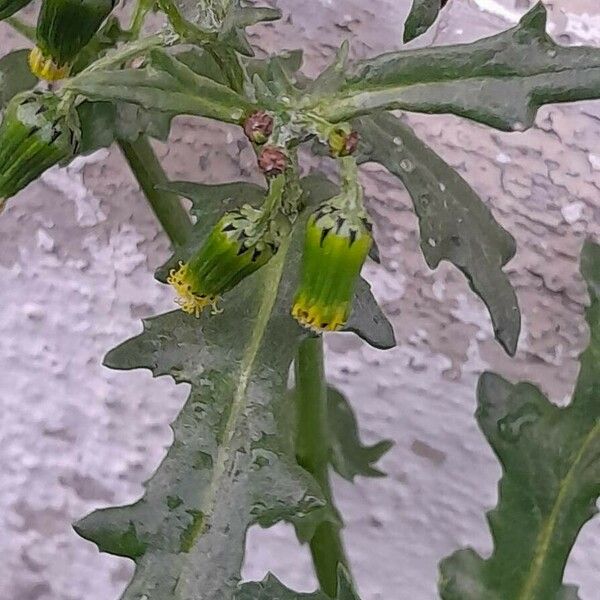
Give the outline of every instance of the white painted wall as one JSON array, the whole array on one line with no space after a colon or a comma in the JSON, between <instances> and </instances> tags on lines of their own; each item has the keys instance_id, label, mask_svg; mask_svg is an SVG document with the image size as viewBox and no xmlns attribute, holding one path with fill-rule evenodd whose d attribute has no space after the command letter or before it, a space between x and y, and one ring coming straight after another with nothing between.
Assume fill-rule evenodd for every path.
<instances>
[{"instance_id":1,"label":"white painted wall","mask_svg":"<svg viewBox=\"0 0 600 600\"><path fill-rule=\"evenodd\" d=\"M512 378L536 381L557 402L568 397L577 373L576 357L587 337L582 317L585 296L576 266L584 236L600 234L600 102L542 109L533 130L504 135L453 117L413 117L418 132L467 178L517 239L520 252L508 268L523 308L524 330L517 359L508 359L494 342L486 313L458 273L448 265L430 273L419 252L416 220L405 192L381 170L370 167L365 180L385 266L368 268L368 275L395 327L400 347L380 353L343 334L329 337L328 370L333 381L348 394L359 415L365 439L392 438L397 444L381 463L389 478L359 481L355 486L336 479L336 493L347 522L346 538L363 600L434 600L438 560L463 544L487 553L491 544L483 512L495 503L499 469L473 420L475 379L488 367ZM71 531L70 522L96 507L135 500L172 437L168 426L188 392L146 372L114 373L100 366L105 351L139 330L138 319L172 307L171 291L152 280L152 271L167 255L167 244L115 149L51 172L12 201L0 220L0 525L0 600L111 600L117 598L131 571L130 562L101 554ZM287 17L280 27L266 26L254 40L265 51L302 46L307 54L307 72L313 75L342 40L349 37L355 55L370 55L398 47L408 0L279 1ZM158 148L173 178L224 181L253 174L253 157L238 131L181 118L174 129L171 145ZM297 547L286 525L268 531L251 530L245 576L260 579L268 569L299 590L314 586L306 551ZM519 0L478 0L484 11L471 2L455 0L437 29L419 44L470 40L501 29L525 10ZM564 43L600 44L600 13L594 0L556 0L547 3L552 12L552 32ZM581 584L583 600L595 600L600 586L600 520L585 526L567 571L567 580ZM24 43L0 25L2 53Z\"/></svg>"}]
</instances>

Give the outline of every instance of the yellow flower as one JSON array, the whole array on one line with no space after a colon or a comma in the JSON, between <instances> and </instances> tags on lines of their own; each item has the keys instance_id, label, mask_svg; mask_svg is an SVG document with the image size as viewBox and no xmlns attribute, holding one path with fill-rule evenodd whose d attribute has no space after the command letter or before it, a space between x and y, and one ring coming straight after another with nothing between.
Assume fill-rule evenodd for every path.
<instances>
[{"instance_id":1,"label":"yellow flower","mask_svg":"<svg viewBox=\"0 0 600 600\"><path fill-rule=\"evenodd\" d=\"M315 332L334 331L341 329L346 323L350 314L356 282L372 243L371 226L364 211L347 209L344 205L344 197L337 197L321 205L309 219L306 230L303 257L301 279L295 298L291 314L303 326Z\"/></svg>"},{"instance_id":2,"label":"yellow flower","mask_svg":"<svg viewBox=\"0 0 600 600\"><path fill-rule=\"evenodd\" d=\"M279 244L278 237L263 218L263 212L247 205L239 209L226 213L211 231L206 240L198 250L187 262L179 264L178 268L172 269L167 280L174 288L178 295L178 303L185 312L198 316L208 306L212 306L214 311L221 295L234 287L243 279L253 273L269 261L277 251Z\"/></svg>"}]
</instances>

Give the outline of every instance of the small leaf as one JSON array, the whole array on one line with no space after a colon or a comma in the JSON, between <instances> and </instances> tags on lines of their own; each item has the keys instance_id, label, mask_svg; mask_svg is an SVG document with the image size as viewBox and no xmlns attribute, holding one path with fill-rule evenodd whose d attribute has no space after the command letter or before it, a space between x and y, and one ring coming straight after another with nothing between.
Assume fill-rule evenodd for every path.
<instances>
[{"instance_id":1,"label":"small leaf","mask_svg":"<svg viewBox=\"0 0 600 600\"><path fill-rule=\"evenodd\" d=\"M344 41L337 52L333 62L324 70L320 74L315 80L311 82L308 92L315 98L330 96L338 91L344 84L347 67L349 51L349 45L347 41Z\"/></svg>"},{"instance_id":2,"label":"small leaf","mask_svg":"<svg viewBox=\"0 0 600 600\"><path fill-rule=\"evenodd\" d=\"M590 333L590 344L580 357L581 367L572 402L564 409L549 402L539 389L528 383L513 384L492 373L483 374L479 382L477 418L479 425L503 467L498 506L487 515L494 542L494 552L486 560L470 549L461 550L441 562L440 592L443 600L577 600L576 588L561 583L570 551L582 526L598 512L596 505L600 492L600 327L600 246L587 241L582 252L581 271L588 284L591 303L586 312Z\"/></svg>"},{"instance_id":3,"label":"small leaf","mask_svg":"<svg viewBox=\"0 0 600 600\"><path fill-rule=\"evenodd\" d=\"M242 29L264 22L271 22L280 19L282 14L279 9L267 7L251 7L253 6L241 7L239 6L232 11L234 26Z\"/></svg>"},{"instance_id":4,"label":"small leaf","mask_svg":"<svg viewBox=\"0 0 600 600\"><path fill-rule=\"evenodd\" d=\"M21 49L10 53L0 58L0 110L2 110L14 96L21 92L31 89L36 85L38 80L31 72L28 65L28 60L29 50Z\"/></svg>"},{"instance_id":5,"label":"small leaf","mask_svg":"<svg viewBox=\"0 0 600 600\"><path fill-rule=\"evenodd\" d=\"M481 298L489 309L496 337L510 355L515 354L520 330L520 313L515 293L502 268L515 254L515 242L511 235L497 223L491 213L463 178L416 136L410 127L389 113L358 119L355 125L362 139L360 162L376 161L402 180L412 198L420 223L421 248L428 265L434 270L442 260L449 260L465 274L471 287Z\"/></svg>"},{"instance_id":6,"label":"small leaf","mask_svg":"<svg viewBox=\"0 0 600 600\"><path fill-rule=\"evenodd\" d=\"M540 2L513 29L472 43L393 52L358 63L348 76L346 84L340 92L317 103L313 110L328 121L341 121L382 109L397 109L429 113L452 113L478 121L503 130L522 130L532 125L538 108L544 104L600 98L600 47L560 47L545 32L547 11Z\"/></svg>"},{"instance_id":7,"label":"small leaf","mask_svg":"<svg viewBox=\"0 0 600 600\"><path fill-rule=\"evenodd\" d=\"M412 7L405 23L403 39L405 44L425 33L434 23L442 7L446 4L446 0L413 0Z\"/></svg>"},{"instance_id":8,"label":"small leaf","mask_svg":"<svg viewBox=\"0 0 600 600\"><path fill-rule=\"evenodd\" d=\"M157 110L148 110L136 104L115 101L111 102L103 101L97 102L85 101L77 107L81 128L81 136L80 154L86 154L103 147L107 147L119 140L134 142L141 134L163 141L167 140L174 114ZM226 78L211 54L203 49L194 47L177 54L176 59L188 67L195 73L222 84L226 84ZM115 35L113 27L108 29Z\"/></svg>"},{"instance_id":9,"label":"small leaf","mask_svg":"<svg viewBox=\"0 0 600 600\"><path fill-rule=\"evenodd\" d=\"M384 350L396 347L396 342L393 328L371 291L370 285L361 277L358 281L354 298L352 311L344 330L354 332L365 341L375 348Z\"/></svg>"},{"instance_id":10,"label":"small leaf","mask_svg":"<svg viewBox=\"0 0 600 600\"><path fill-rule=\"evenodd\" d=\"M383 440L371 446L364 446L359 438L358 425L355 414L344 395L334 388L328 387L328 415L329 437L331 452L331 464L338 474L349 481L353 481L355 476L380 477L385 475L374 466L387 451L392 447L393 443L389 440Z\"/></svg>"},{"instance_id":11,"label":"small leaf","mask_svg":"<svg viewBox=\"0 0 600 600\"><path fill-rule=\"evenodd\" d=\"M80 154L88 154L100 148L108 147L117 140L134 141L141 135L146 135L164 141L168 138L173 115L164 112L153 110L147 110L137 105L120 102L99 102L85 101L77 107L81 128L81 135Z\"/></svg>"},{"instance_id":12,"label":"small leaf","mask_svg":"<svg viewBox=\"0 0 600 600\"><path fill-rule=\"evenodd\" d=\"M203 75L198 74L182 62L162 51L156 50L151 53L152 66L141 69L128 69L113 71L99 71L82 74L71 81L70 88L92 100L100 100L138 104L148 110L154 110L174 114L186 114L202 116L219 120L224 122L239 123L247 113L253 111L253 106L241 96L227 87Z\"/></svg>"},{"instance_id":13,"label":"small leaf","mask_svg":"<svg viewBox=\"0 0 600 600\"><path fill-rule=\"evenodd\" d=\"M274 575L270 574L261 582L250 582L242 584L236 595L235 600L332 600L329 596L320 591L309 593L301 593L293 591L284 586ZM334 600L360 600L347 572L341 564L338 570L338 592Z\"/></svg>"}]
</instances>

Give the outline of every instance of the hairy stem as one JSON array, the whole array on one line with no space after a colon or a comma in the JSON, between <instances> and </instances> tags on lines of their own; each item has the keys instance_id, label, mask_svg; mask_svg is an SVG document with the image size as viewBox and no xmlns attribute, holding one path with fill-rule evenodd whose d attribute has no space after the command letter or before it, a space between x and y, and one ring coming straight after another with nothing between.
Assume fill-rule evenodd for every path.
<instances>
[{"instance_id":1,"label":"hairy stem","mask_svg":"<svg viewBox=\"0 0 600 600\"><path fill-rule=\"evenodd\" d=\"M168 181L167 177L146 136L140 136L135 142L120 140L119 145L124 156L155 214L171 241L175 245L182 245L186 242L192 226L191 222L177 195L156 188Z\"/></svg>"},{"instance_id":2,"label":"hairy stem","mask_svg":"<svg viewBox=\"0 0 600 600\"><path fill-rule=\"evenodd\" d=\"M327 388L324 371L324 360L322 337L313 337L303 341L299 349L295 362L296 399L298 414L298 437L296 443L296 450L299 463L315 477L332 509L335 510L329 477L329 455L327 423L328 414L327 407ZM338 525L327 521L319 525L310 544L311 552L317 576L323 591L333 598L337 593L337 573L339 563L348 566Z\"/></svg>"}]
</instances>

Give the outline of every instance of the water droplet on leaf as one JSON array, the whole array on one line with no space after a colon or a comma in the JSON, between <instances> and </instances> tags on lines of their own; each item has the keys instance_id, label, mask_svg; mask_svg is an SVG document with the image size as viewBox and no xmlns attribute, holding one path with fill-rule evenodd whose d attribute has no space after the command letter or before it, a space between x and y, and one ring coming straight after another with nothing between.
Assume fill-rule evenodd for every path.
<instances>
[{"instance_id":1,"label":"water droplet on leaf","mask_svg":"<svg viewBox=\"0 0 600 600\"><path fill-rule=\"evenodd\" d=\"M414 165L411 161L407 159L403 159L400 163L400 167L405 171L411 173L414 169Z\"/></svg>"},{"instance_id":2,"label":"water droplet on leaf","mask_svg":"<svg viewBox=\"0 0 600 600\"><path fill-rule=\"evenodd\" d=\"M516 442L521 435L525 426L530 425L536 422L540 416L540 409L535 405L531 403L527 403L514 412L509 414L503 418L499 420L497 425L499 434L505 441L512 442Z\"/></svg>"}]
</instances>

